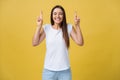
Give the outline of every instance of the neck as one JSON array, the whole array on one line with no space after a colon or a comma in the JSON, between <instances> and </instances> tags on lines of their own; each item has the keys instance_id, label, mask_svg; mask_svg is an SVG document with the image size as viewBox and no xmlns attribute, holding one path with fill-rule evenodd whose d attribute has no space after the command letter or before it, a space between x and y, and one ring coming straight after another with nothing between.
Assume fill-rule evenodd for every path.
<instances>
[{"instance_id":1,"label":"neck","mask_svg":"<svg viewBox=\"0 0 120 80\"><path fill-rule=\"evenodd\" d=\"M55 24L52 26L56 29L60 29L60 24Z\"/></svg>"}]
</instances>

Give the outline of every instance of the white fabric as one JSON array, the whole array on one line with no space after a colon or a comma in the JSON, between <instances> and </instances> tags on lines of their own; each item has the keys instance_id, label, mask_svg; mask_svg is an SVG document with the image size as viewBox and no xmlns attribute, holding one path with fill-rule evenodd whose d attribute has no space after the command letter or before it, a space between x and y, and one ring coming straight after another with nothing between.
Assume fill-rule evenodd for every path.
<instances>
[{"instance_id":1,"label":"white fabric","mask_svg":"<svg viewBox=\"0 0 120 80\"><path fill-rule=\"evenodd\" d=\"M66 46L65 41L63 37L62 29L58 30L54 29L51 25L52 24L46 24L45 26L44 24L44 29L46 36L46 54L45 59L44 68L47 69L55 71L58 71L68 69L70 66L69 61L68 50ZM68 34L70 38L70 34L72 30L72 25L70 24L67 25L68 33Z\"/></svg>"}]
</instances>

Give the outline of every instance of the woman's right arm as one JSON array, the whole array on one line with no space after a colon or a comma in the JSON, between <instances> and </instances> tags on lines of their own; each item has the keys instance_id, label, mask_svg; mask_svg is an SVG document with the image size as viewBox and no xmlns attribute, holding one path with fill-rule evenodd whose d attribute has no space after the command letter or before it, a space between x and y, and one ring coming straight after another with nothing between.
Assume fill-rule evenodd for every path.
<instances>
[{"instance_id":1,"label":"woman's right arm","mask_svg":"<svg viewBox=\"0 0 120 80\"><path fill-rule=\"evenodd\" d=\"M45 38L45 33L43 29L41 31L40 27L37 27L35 33L33 37L32 44L34 46L35 46L39 45Z\"/></svg>"},{"instance_id":2,"label":"woman's right arm","mask_svg":"<svg viewBox=\"0 0 120 80\"><path fill-rule=\"evenodd\" d=\"M45 33L42 27L43 21L42 13L41 11L40 15L37 20L37 27L34 34L32 41L32 45L35 46L39 45L45 38Z\"/></svg>"}]
</instances>

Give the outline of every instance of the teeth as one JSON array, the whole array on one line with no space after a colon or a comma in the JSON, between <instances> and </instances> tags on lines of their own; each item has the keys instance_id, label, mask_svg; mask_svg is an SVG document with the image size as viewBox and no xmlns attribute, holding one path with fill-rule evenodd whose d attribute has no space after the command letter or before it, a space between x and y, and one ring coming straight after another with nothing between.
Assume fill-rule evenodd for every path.
<instances>
[{"instance_id":1,"label":"teeth","mask_svg":"<svg viewBox=\"0 0 120 80\"><path fill-rule=\"evenodd\" d=\"M55 20L59 20L61 19L57 19Z\"/></svg>"}]
</instances>

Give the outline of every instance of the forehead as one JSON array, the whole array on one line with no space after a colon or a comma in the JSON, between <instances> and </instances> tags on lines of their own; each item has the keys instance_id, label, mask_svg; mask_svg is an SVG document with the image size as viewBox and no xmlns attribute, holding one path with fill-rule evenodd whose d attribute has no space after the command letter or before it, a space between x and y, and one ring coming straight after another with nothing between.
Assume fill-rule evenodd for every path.
<instances>
[{"instance_id":1,"label":"forehead","mask_svg":"<svg viewBox=\"0 0 120 80\"><path fill-rule=\"evenodd\" d=\"M62 9L58 8L56 8L52 11L55 12L63 12Z\"/></svg>"}]
</instances>

